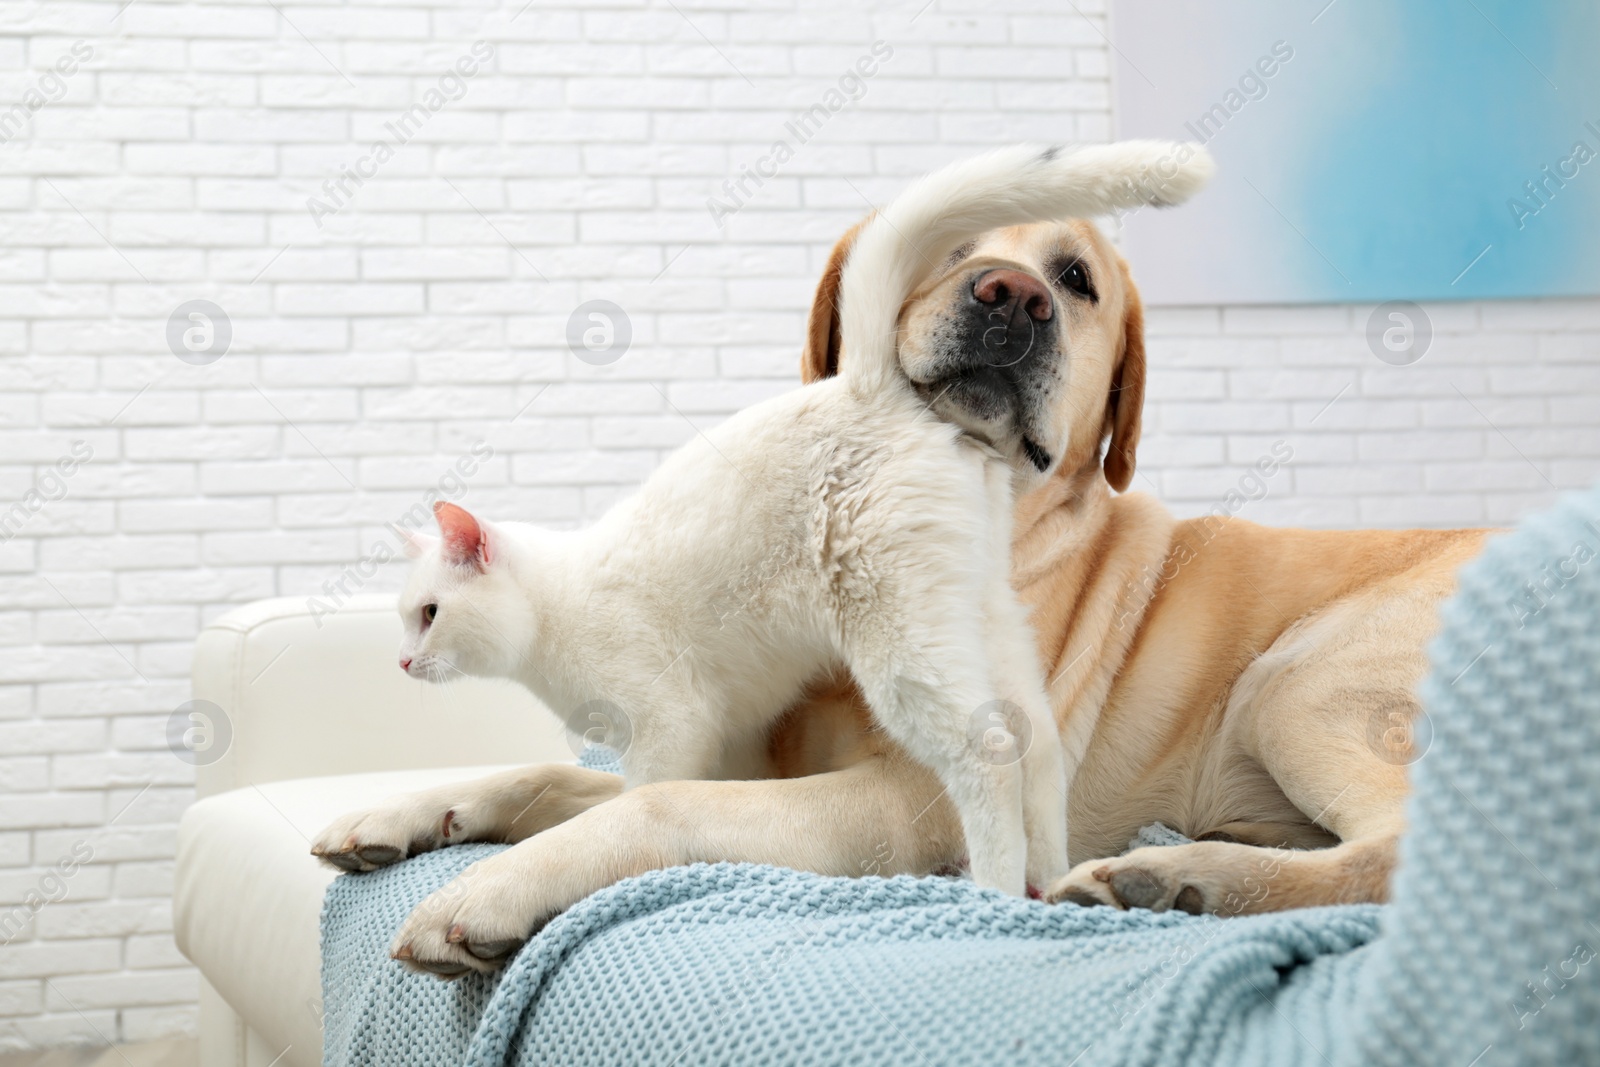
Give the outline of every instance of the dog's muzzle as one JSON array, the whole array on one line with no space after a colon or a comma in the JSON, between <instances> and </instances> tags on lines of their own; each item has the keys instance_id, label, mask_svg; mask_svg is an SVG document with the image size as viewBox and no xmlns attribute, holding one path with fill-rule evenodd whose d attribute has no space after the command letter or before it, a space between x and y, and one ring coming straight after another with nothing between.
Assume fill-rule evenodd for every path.
<instances>
[{"instance_id":1,"label":"dog's muzzle","mask_svg":"<svg viewBox=\"0 0 1600 1067\"><path fill-rule=\"evenodd\" d=\"M1018 382L1028 374L1031 364L1054 350L1056 323L1055 307L1050 290L1043 282L1017 270L998 268L979 273L966 290L962 308L958 308L958 344L946 369L949 376L968 379L973 392L1014 392Z\"/></svg>"},{"instance_id":2,"label":"dog's muzzle","mask_svg":"<svg viewBox=\"0 0 1600 1067\"><path fill-rule=\"evenodd\" d=\"M1036 467L1043 471L1051 461L1049 455L1027 436L1024 396L1033 391L1024 387L1041 374L1040 361L1053 358L1057 350L1058 315L1049 285L1018 269L992 268L977 273L959 296L940 361L938 380L925 386L927 392L960 411L956 420L998 445L1001 437L1015 435L1015 443Z\"/></svg>"},{"instance_id":3,"label":"dog's muzzle","mask_svg":"<svg viewBox=\"0 0 1600 1067\"><path fill-rule=\"evenodd\" d=\"M997 267L979 274L970 287L971 304L968 312L982 332L983 351L996 363L1013 362L1029 355L1039 332L1054 321L1054 304L1049 288L1041 281L1021 271Z\"/></svg>"}]
</instances>

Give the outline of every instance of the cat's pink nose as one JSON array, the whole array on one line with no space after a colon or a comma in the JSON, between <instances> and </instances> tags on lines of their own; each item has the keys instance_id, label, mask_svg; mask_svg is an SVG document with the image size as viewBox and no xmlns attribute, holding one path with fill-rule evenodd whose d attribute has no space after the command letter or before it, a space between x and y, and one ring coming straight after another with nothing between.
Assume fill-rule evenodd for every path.
<instances>
[{"instance_id":1,"label":"cat's pink nose","mask_svg":"<svg viewBox=\"0 0 1600 1067\"><path fill-rule=\"evenodd\" d=\"M402 670L409 673L409 669L413 659L407 658L400 658L399 663Z\"/></svg>"}]
</instances>

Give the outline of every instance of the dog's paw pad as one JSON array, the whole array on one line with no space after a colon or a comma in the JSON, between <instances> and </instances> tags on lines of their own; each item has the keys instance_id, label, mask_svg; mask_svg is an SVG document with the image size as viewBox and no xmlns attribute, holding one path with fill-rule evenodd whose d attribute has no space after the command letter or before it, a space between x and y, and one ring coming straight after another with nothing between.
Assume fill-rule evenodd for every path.
<instances>
[{"instance_id":1,"label":"dog's paw pad","mask_svg":"<svg viewBox=\"0 0 1600 1067\"><path fill-rule=\"evenodd\" d=\"M362 861L375 866L381 866L393 863L404 857L404 851L396 847L381 845L370 845L359 848L356 852Z\"/></svg>"},{"instance_id":2,"label":"dog's paw pad","mask_svg":"<svg viewBox=\"0 0 1600 1067\"><path fill-rule=\"evenodd\" d=\"M400 942L393 947L390 956L410 969L444 979L455 979L475 970L470 961L447 944L438 944L433 937L425 935Z\"/></svg>"},{"instance_id":3,"label":"dog's paw pad","mask_svg":"<svg viewBox=\"0 0 1600 1067\"><path fill-rule=\"evenodd\" d=\"M1113 894L1124 907L1164 910L1168 895L1167 887L1158 877L1139 867L1125 867L1110 873L1106 880Z\"/></svg>"},{"instance_id":4,"label":"dog's paw pad","mask_svg":"<svg viewBox=\"0 0 1600 1067\"><path fill-rule=\"evenodd\" d=\"M325 861L343 870L353 872L362 870L363 864L358 854L352 853L335 853L327 854L321 857Z\"/></svg>"},{"instance_id":5,"label":"dog's paw pad","mask_svg":"<svg viewBox=\"0 0 1600 1067\"><path fill-rule=\"evenodd\" d=\"M412 959L407 961L408 965L444 979L455 979L466 975L471 971L470 967L449 961L443 960L421 959Z\"/></svg>"},{"instance_id":6,"label":"dog's paw pad","mask_svg":"<svg viewBox=\"0 0 1600 1067\"><path fill-rule=\"evenodd\" d=\"M1187 913L1197 915L1208 913L1210 909L1206 906L1204 895L1201 890L1192 885L1186 885L1180 891L1174 900L1173 907Z\"/></svg>"},{"instance_id":7,"label":"dog's paw pad","mask_svg":"<svg viewBox=\"0 0 1600 1067\"><path fill-rule=\"evenodd\" d=\"M524 942L518 939L505 939L489 941L467 941L465 947L475 957L481 960L489 961L500 960L516 951Z\"/></svg>"},{"instance_id":8,"label":"dog's paw pad","mask_svg":"<svg viewBox=\"0 0 1600 1067\"><path fill-rule=\"evenodd\" d=\"M1090 907L1107 906L1105 902L1086 890L1074 886L1068 887L1057 894L1053 894L1051 899L1055 902L1067 902L1079 906Z\"/></svg>"}]
</instances>

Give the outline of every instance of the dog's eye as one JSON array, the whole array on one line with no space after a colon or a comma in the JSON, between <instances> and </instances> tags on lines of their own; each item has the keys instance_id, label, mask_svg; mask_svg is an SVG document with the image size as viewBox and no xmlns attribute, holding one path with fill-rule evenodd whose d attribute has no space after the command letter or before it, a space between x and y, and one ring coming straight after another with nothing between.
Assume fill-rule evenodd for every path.
<instances>
[{"instance_id":1,"label":"dog's eye","mask_svg":"<svg viewBox=\"0 0 1600 1067\"><path fill-rule=\"evenodd\" d=\"M424 606L422 610L422 618L424 626L431 625L437 616L438 605L431 603Z\"/></svg>"},{"instance_id":2,"label":"dog's eye","mask_svg":"<svg viewBox=\"0 0 1600 1067\"><path fill-rule=\"evenodd\" d=\"M1097 298L1087 267L1079 260L1075 260L1062 266L1056 278L1056 283L1063 288L1093 300Z\"/></svg>"}]
</instances>

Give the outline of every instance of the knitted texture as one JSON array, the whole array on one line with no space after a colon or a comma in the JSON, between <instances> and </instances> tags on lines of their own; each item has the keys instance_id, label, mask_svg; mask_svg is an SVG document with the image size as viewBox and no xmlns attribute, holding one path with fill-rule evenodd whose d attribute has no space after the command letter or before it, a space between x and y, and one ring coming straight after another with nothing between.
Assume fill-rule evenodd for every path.
<instances>
[{"instance_id":1,"label":"knitted texture","mask_svg":"<svg viewBox=\"0 0 1600 1067\"><path fill-rule=\"evenodd\" d=\"M1589 492L1491 542L1446 607L1424 696L1432 742L1414 766L1405 840L1389 906L1332 907L1226 919L1018 901L951 878L839 879L756 865L703 865L653 872L601 891L550 922L499 974L446 983L409 973L387 958L387 943L414 904L495 846L455 846L375 873L340 876L328 890L322 924L327 1066L431 1064L995 1064L1010 1063L1347 1065L1600 1064L1600 828L1600 493ZM1170 829L1150 827L1134 843L1180 843Z\"/></svg>"}]
</instances>

